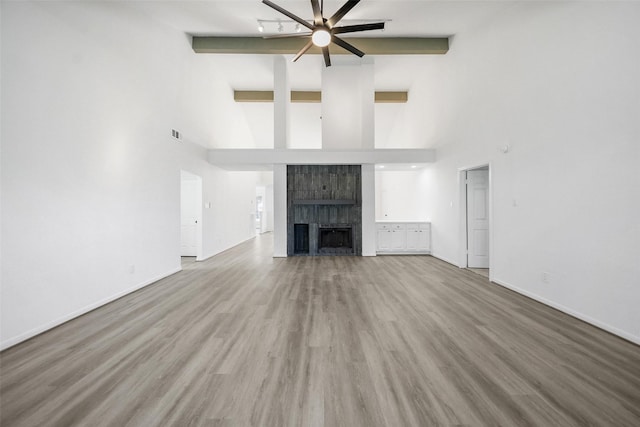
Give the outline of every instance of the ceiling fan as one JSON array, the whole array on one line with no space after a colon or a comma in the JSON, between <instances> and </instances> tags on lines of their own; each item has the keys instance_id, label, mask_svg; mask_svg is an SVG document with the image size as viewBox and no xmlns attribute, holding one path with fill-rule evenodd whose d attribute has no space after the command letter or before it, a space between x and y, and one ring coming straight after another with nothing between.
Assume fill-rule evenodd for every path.
<instances>
[{"instance_id":1,"label":"ceiling fan","mask_svg":"<svg viewBox=\"0 0 640 427\"><path fill-rule=\"evenodd\" d=\"M304 33L280 35L271 36L266 38L283 38L288 37L311 38L308 42L296 55L293 60L295 62L314 45L321 47L325 64L328 68L331 64L329 53L329 47L330 43L334 43L339 46L360 57L364 56L364 53L351 44L338 37L337 34L347 33L380 29L384 29L385 22L343 26L335 26L352 8L358 4L360 0L349 0L337 11L328 19L324 18L323 13L323 0L320 4L318 0L311 0L314 19L312 24L268 0L262 0L263 3L267 5L309 29L311 33Z\"/></svg>"}]
</instances>

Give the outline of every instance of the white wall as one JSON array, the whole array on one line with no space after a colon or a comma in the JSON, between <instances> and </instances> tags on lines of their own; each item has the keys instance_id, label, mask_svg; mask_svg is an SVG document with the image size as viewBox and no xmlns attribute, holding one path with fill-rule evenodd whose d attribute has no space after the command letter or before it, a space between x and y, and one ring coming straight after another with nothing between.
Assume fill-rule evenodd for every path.
<instances>
[{"instance_id":1,"label":"white wall","mask_svg":"<svg viewBox=\"0 0 640 427\"><path fill-rule=\"evenodd\" d=\"M361 190L362 198L362 256L376 256L376 250L377 246L376 237L375 212L375 199L376 195L375 188L375 170L373 164L363 164L361 167L361 182L362 186Z\"/></svg>"},{"instance_id":2,"label":"white wall","mask_svg":"<svg viewBox=\"0 0 640 427\"><path fill-rule=\"evenodd\" d=\"M446 63L440 70L437 98L441 105L440 125L432 140L440 144L433 169L435 184L433 191L433 254L454 263L458 258L458 168L490 163L493 186L493 217L492 278L500 283L566 311L640 344L640 264L638 256L640 249L640 180L637 168L640 157L640 41L640 2L544 2L540 3L515 3L500 16L471 32L454 37ZM510 153L502 154L497 148L510 143ZM549 283L542 283L542 272L550 273Z\"/></svg>"},{"instance_id":3,"label":"white wall","mask_svg":"<svg viewBox=\"0 0 640 427\"><path fill-rule=\"evenodd\" d=\"M321 122L322 142L322 148L331 150L370 149L374 148L374 88L373 65L369 59L349 57L332 58L332 66L322 68L322 99L321 104L322 118Z\"/></svg>"},{"instance_id":4,"label":"white wall","mask_svg":"<svg viewBox=\"0 0 640 427\"><path fill-rule=\"evenodd\" d=\"M211 101L218 89L213 64L205 57L193 55L186 35L156 24L124 2L2 2L2 270L0 347L7 347L103 303L180 269L180 169L203 177L203 201L212 203L212 209L203 209L203 252L207 257L253 236L249 220L253 207L257 174L252 172L226 172L207 164L205 149L193 143L215 139L218 116ZM179 144L170 138L171 127L183 131L185 141Z\"/></svg>"},{"instance_id":5,"label":"white wall","mask_svg":"<svg viewBox=\"0 0 640 427\"><path fill-rule=\"evenodd\" d=\"M375 173L375 181L376 221L430 221L432 214L433 172L433 165L415 171L407 170L384 171L377 169Z\"/></svg>"},{"instance_id":6,"label":"white wall","mask_svg":"<svg viewBox=\"0 0 640 427\"><path fill-rule=\"evenodd\" d=\"M273 167L273 204L274 220L273 224L274 242L274 257L287 257L287 165L281 164L275 164Z\"/></svg>"}]
</instances>

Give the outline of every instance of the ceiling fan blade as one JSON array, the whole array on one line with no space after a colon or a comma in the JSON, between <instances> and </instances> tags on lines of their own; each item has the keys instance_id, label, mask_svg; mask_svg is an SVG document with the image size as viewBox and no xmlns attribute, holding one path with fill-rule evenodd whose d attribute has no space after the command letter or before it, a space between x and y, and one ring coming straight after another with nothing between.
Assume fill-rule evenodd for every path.
<instances>
[{"instance_id":1,"label":"ceiling fan blade","mask_svg":"<svg viewBox=\"0 0 640 427\"><path fill-rule=\"evenodd\" d=\"M318 0L311 0L311 3L314 16L314 22L316 26L323 25L324 23L322 14L320 6Z\"/></svg>"},{"instance_id":2,"label":"ceiling fan blade","mask_svg":"<svg viewBox=\"0 0 640 427\"><path fill-rule=\"evenodd\" d=\"M327 67L331 66L331 62L329 54L329 50L327 46L326 46L322 48L322 52L324 57L325 66Z\"/></svg>"},{"instance_id":3,"label":"ceiling fan blade","mask_svg":"<svg viewBox=\"0 0 640 427\"><path fill-rule=\"evenodd\" d=\"M339 27L335 27L331 29L331 34L337 34L355 32L363 31L384 29L386 23L382 22L377 23L364 24Z\"/></svg>"},{"instance_id":4,"label":"ceiling fan blade","mask_svg":"<svg viewBox=\"0 0 640 427\"><path fill-rule=\"evenodd\" d=\"M277 5L269 0L262 0L262 4L263 3L269 6L279 12L290 18L303 25L313 31L314 26L310 24L305 20L288 11Z\"/></svg>"},{"instance_id":5,"label":"ceiling fan blade","mask_svg":"<svg viewBox=\"0 0 640 427\"><path fill-rule=\"evenodd\" d=\"M289 34L278 34L263 36L263 39L270 39L289 38L298 38L296 37L303 38L309 37L313 34L311 33L293 33Z\"/></svg>"},{"instance_id":6,"label":"ceiling fan blade","mask_svg":"<svg viewBox=\"0 0 640 427\"><path fill-rule=\"evenodd\" d=\"M329 28L333 27L336 24L354 7L358 4L360 0L349 0L337 11L335 13L332 17L328 19L326 23Z\"/></svg>"},{"instance_id":7,"label":"ceiling fan blade","mask_svg":"<svg viewBox=\"0 0 640 427\"><path fill-rule=\"evenodd\" d=\"M314 41L310 40L309 41L296 55L293 59L293 62L295 62L305 53L313 46L313 42Z\"/></svg>"},{"instance_id":8,"label":"ceiling fan blade","mask_svg":"<svg viewBox=\"0 0 640 427\"><path fill-rule=\"evenodd\" d=\"M363 57L365 54L354 46L335 36L332 36L332 41L339 46L360 57Z\"/></svg>"}]
</instances>

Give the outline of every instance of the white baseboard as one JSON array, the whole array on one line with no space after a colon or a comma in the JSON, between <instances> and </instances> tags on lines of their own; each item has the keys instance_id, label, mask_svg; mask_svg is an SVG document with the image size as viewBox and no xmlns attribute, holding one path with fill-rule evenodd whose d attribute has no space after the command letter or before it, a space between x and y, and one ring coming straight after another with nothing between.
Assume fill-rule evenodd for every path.
<instances>
[{"instance_id":1,"label":"white baseboard","mask_svg":"<svg viewBox=\"0 0 640 427\"><path fill-rule=\"evenodd\" d=\"M396 251L398 252L390 251L381 251L376 253L376 257L377 256L391 255L396 256L410 255L417 256L415 255L424 256L430 256L431 254L430 252L420 251Z\"/></svg>"},{"instance_id":2,"label":"white baseboard","mask_svg":"<svg viewBox=\"0 0 640 427\"><path fill-rule=\"evenodd\" d=\"M431 253L431 256L448 263L456 267L459 267L458 263L450 260L445 257L441 256L440 255L435 253Z\"/></svg>"},{"instance_id":3,"label":"white baseboard","mask_svg":"<svg viewBox=\"0 0 640 427\"><path fill-rule=\"evenodd\" d=\"M640 337L634 335L626 331L614 327L557 303L525 290L501 280L492 277L491 281L496 284L511 290L562 312L592 325L613 334L618 336L635 344L640 345ZM432 256L450 264L454 266L459 267L458 263L452 261L435 253Z\"/></svg>"},{"instance_id":4,"label":"white baseboard","mask_svg":"<svg viewBox=\"0 0 640 427\"><path fill-rule=\"evenodd\" d=\"M207 255L205 255L200 258L196 258L196 261L199 262L205 261L210 258L218 254L220 252L214 252Z\"/></svg>"},{"instance_id":5,"label":"white baseboard","mask_svg":"<svg viewBox=\"0 0 640 427\"><path fill-rule=\"evenodd\" d=\"M178 267L152 279L142 282L134 286L109 297L88 305L80 309L47 323L32 329L19 335L8 339L0 343L0 351L1 351L20 343L60 325L66 322L89 312L124 296L154 283L162 279L172 275L182 270L182 268Z\"/></svg>"},{"instance_id":6,"label":"white baseboard","mask_svg":"<svg viewBox=\"0 0 640 427\"><path fill-rule=\"evenodd\" d=\"M236 246L256 238L258 236L254 235L250 237L249 237L244 240L243 240L224 249L218 250L220 251L209 253L211 254L203 255L202 258L197 258L196 261L199 262L205 261L210 258L219 254Z\"/></svg>"},{"instance_id":7,"label":"white baseboard","mask_svg":"<svg viewBox=\"0 0 640 427\"><path fill-rule=\"evenodd\" d=\"M626 331L619 329L600 321L557 303L525 290L501 280L494 278L492 281L497 284L546 305L551 307L571 316L590 324L608 332L618 336L635 344L640 345L640 337L634 335Z\"/></svg>"}]
</instances>

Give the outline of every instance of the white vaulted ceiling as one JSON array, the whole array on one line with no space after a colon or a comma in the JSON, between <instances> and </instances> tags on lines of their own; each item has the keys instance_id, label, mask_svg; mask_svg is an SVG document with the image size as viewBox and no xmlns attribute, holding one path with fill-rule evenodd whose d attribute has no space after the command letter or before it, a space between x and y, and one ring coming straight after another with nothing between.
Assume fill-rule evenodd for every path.
<instances>
[{"instance_id":1,"label":"white vaulted ceiling","mask_svg":"<svg viewBox=\"0 0 640 427\"><path fill-rule=\"evenodd\" d=\"M420 0L416 1L390 0L383 1L363 0L347 14L344 20L378 19L389 20L384 31L358 32L357 37L373 36L378 37L422 36L442 37L454 36L489 22L493 16L512 4L508 1L491 2L479 1L440 1ZM148 1L132 2L136 7L158 21L190 35L235 36L262 36L257 27L257 19L274 20L287 18L265 5L259 0L209 0L205 1ZM271 70L271 60L266 56L250 56L252 57L230 58L223 66L231 66L229 80L232 85L268 86L272 84L270 75L259 71ZM376 57L376 62L380 63L376 77L377 83L385 87L399 87L402 81L409 81L415 77L415 64L410 57L394 57ZM299 60L291 70L292 87L309 87L316 84L320 77L321 63L319 57L308 55ZM305 19L311 19L311 2L304 0L289 1L281 0L276 3ZM325 11L337 10L345 1L325 1ZM266 33L277 33L275 24L267 25ZM247 67L236 67L244 63Z\"/></svg>"},{"instance_id":2,"label":"white vaulted ceiling","mask_svg":"<svg viewBox=\"0 0 640 427\"><path fill-rule=\"evenodd\" d=\"M511 6L512 2L456 1L441 1L363 0L344 17L347 25L365 19L381 19L387 21L385 31L358 32L357 36L394 37L450 37L450 55L455 53L455 38L480 26L489 25L493 16ZM415 99L428 97L429 86L437 82L438 68L447 60L441 55L375 56L375 90L409 90L409 100L407 104L376 105L376 146L380 148L428 148L435 143L424 136L429 130L407 128L409 122L421 113L416 109L431 110L437 107L417 104ZM161 23L182 32L187 36L262 36L257 27L258 20L288 19L258 0L229 1L209 0L205 1L149 1L127 2L127 5ZM212 55L208 55L215 65L216 77L224 79L230 89L251 90L270 90L273 86L273 59L271 55ZM243 140L222 136L215 142L206 140L203 144L212 147L227 147L266 148L273 145L273 104L255 104L229 105L233 102L226 92L218 101L221 109L234 109L242 115L234 124L246 127ZM291 139L294 146L302 148L320 148L320 105L298 104L291 107ZM320 55L304 55L298 62L289 64L289 78L293 90L319 90L321 86L322 59ZM311 19L312 14L310 2L305 0L289 1L281 0L274 2L304 19ZM331 14L343 4L342 0L324 2L325 15ZM276 24L267 24L265 33L277 33Z\"/></svg>"}]
</instances>

